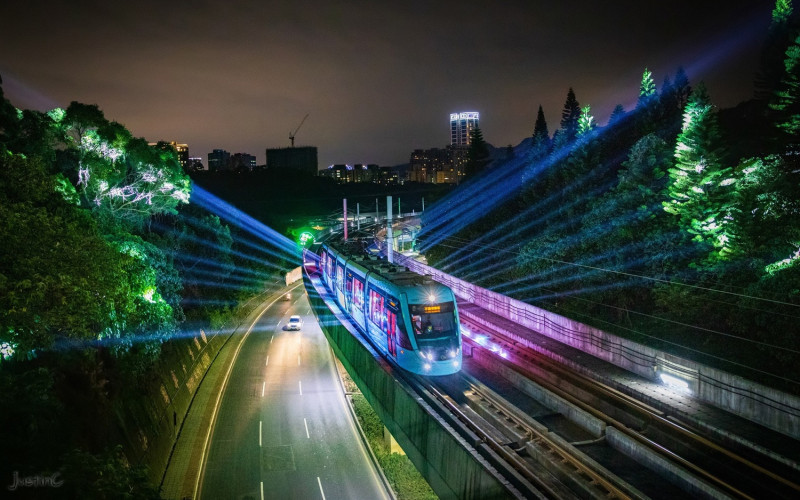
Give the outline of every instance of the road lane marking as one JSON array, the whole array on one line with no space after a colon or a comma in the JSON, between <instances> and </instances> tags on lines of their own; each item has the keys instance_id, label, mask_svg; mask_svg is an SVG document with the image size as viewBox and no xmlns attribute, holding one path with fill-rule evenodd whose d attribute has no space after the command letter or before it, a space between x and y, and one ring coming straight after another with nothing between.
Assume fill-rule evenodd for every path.
<instances>
[{"instance_id":1,"label":"road lane marking","mask_svg":"<svg viewBox=\"0 0 800 500\"><path fill-rule=\"evenodd\" d=\"M302 382L299 382L299 390L301 397L302 395Z\"/></svg>"},{"instance_id":2,"label":"road lane marking","mask_svg":"<svg viewBox=\"0 0 800 500\"><path fill-rule=\"evenodd\" d=\"M259 421L259 445L261 448L262 444L262 421Z\"/></svg>"},{"instance_id":3,"label":"road lane marking","mask_svg":"<svg viewBox=\"0 0 800 500\"><path fill-rule=\"evenodd\" d=\"M265 366L268 366L269 358L269 354L266 358Z\"/></svg>"},{"instance_id":4,"label":"road lane marking","mask_svg":"<svg viewBox=\"0 0 800 500\"><path fill-rule=\"evenodd\" d=\"M298 366L302 365L301 364L301 357L299 354L297 359L298 361Z\"/></svg>"},{"instance_id":5,"label":"road lane marking","mask_svg":"<svg viewBox=\"0 0 800 500\"><path fill-rule=\"evenodd\" d=\"M306 418L304 418L305 432L306 430L307 438L311 439L310 438L310 436L308 427Z\"/></svg>"},{"instance_id":6,"label":"road lane marking","mask_svg":"<svg viewBox=\"0 0 800 500\"><path fill-rule=\"evenodd\" d=\"M274 334L270 339L270 343L271 345L274 338Z\"/></svg>"},{"instance_id":7,"label":"road lane marking","mask_svg":"<svg viewBox=\"0 0 800 500\"><path fill-rule=\"evenodd\" d=\"M264 397L265 393L265 380L262 384L262 391L261 396Z\"/></svg>"},{"instance_id":8,"label":"road lane marking","mask_svg":"<svg viewBox=\"0 0 800 500\"><path fill-rule=\"evenodd\" d=\"M264 500L264 489L263 480L260 484L260 486L261 500Z\"/></svg>"},{"instance_id":9,"label":"road lane marking","mask_svg":"<svg viewBox=\"0 0 800 500\"><path fill-rule=\"evenodd\" d=\"M200 485L204 478L205 473L206 461L208 455L211 436L216 424L217 417L222 397L228 384L232 370L245 339L249 336L255 325L260 319L278 299L276 298L267 305L256 317L242 337L234 352L223 380L222 387L218 392L211 418L211 422L208 427L203 445L203 450L199 459L200 470L195 479L193 498L200 498Z\"/></svg>"},{"instance_id":10,"label":"road lane marking","mask_svg":"<svg viewBox=\"0 0 800 500\"><path fill-rule=\"evenodd\" d=\"M325 500L325 496L324 491L321 484L321 480L319 476L317 476L318 483L322 498L322 500Z\"/></svg>"}]
</instances>

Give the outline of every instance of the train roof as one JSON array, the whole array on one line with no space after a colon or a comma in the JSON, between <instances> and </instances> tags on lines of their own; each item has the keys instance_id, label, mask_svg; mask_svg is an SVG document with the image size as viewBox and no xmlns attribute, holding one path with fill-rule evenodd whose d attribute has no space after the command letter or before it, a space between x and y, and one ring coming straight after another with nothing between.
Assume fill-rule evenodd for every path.
<instances>
[{"instance_id":1,"label":"train roof","mask_svg":"<svg viewBox=\"0 0 800 500\"><path fill-rule=\"evenodd\" d=\"M385 258L366 254L361 246L352 242L341 242L331 243L329 242L325 244L343 256L348 258L348 262L352 262L357 264L369 272L377 275L389 282L401 286L430 286L438 283L433 280L431 276L418 274L401 265L390 263Z\"/></svg>"}]
</instances>

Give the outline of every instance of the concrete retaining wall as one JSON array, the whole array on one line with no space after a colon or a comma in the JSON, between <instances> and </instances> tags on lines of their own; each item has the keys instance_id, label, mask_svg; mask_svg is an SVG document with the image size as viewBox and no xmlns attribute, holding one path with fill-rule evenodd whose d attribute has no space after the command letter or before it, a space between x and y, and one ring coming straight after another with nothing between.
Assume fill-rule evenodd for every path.
<instances>
[{"instance_id":1,"label":"concrete retaining wall","mask_svg":"<svg viewBox=\"0 0 800 500\"><path fill-rule=\"evenodd\" d=\"M677 376L688 381L693 392L699 399L800 440L800 397L779 391L735 375L628 340L520 301L477 286L414 260L396 254L395 261L418 273L431 275L435 280L450 286L458 297L515 322L520 325L654 381L663 373Z\"/></svg>"},{"instance_id":2,"label":"concrete retaining wall","mask_svg":"<svg viewBox=\"0 0 800 500\"><path fill-rule=\"evenodd\" d=\"M235 321L241 321L248 311L263 301L265 297L283 287L283 279L270 285L267 291L239 307L233 320L217 331L198 330L193 336L173 339L162 346L162 353L156 371L156 379L150 386L141 388L139 393L120 402L115 409L117 424L124 439L123 446L126 456L131 463L148 466L151 484L161 484L173 447L198 387L209 367L232 334Z\"/></svg>"},{"instance_id":3,"label":"concrete retaining wall","mask_svg":"<svg viewBox=\"0 0 800 500\"><path fill-rule=\"evenodd\" d=\"M464 499L511 498L512 494L504 485L504 480L491 472L491 468L471 446L458 436L447 430L447 424L431 414L429 406L396 377L394 368L360 340L336 318L316 291L309 279L305 277L305 283L312 309L337 356L361 391L394 437L439 497L444 499L459 498Z\"/></svg>"}]
</instances>

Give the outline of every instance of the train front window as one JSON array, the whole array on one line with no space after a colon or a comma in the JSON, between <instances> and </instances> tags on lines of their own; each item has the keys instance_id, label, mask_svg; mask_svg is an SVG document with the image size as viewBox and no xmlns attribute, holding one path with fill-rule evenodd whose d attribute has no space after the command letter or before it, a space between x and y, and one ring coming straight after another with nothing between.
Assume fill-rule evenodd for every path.
<instances>
[{"instance_id":1,"label":"train front window","mask_svg":"<svg viewBox=\"0 0 800 500\"><path fill-rule=\"evenodd\" d=\"M447 302L436 304L409 304L411 320L414 332L418 340L422 341L438 339L448 337L452 337L456 335L456 326L453 302Z\"/></svg>"}]
</instances>

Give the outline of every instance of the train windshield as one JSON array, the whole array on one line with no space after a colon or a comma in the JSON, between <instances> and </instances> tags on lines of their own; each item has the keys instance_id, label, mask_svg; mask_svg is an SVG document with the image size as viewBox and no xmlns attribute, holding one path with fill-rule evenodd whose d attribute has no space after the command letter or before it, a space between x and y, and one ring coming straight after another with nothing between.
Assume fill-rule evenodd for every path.
<instances>
[{"instance_id":1,"label":"train windshield","mask_svg":"<svg viewBox=\"0 0 800 500\"><path fill-rule=\"evenodd\" d=\"M409 304L411 320L415 334L418 340L422 342L454 337L457 333L457 328L454 311L455 307L453 302L446 302L437 304Z\"/></svg>"}]
</instances>

